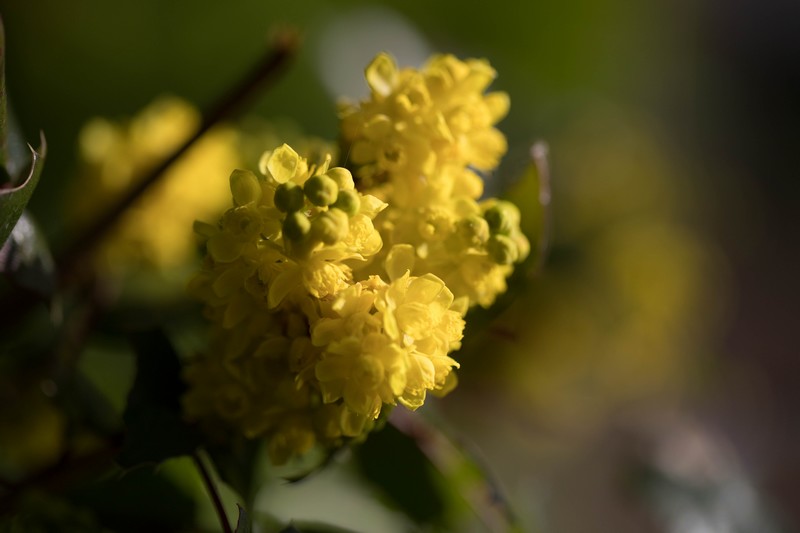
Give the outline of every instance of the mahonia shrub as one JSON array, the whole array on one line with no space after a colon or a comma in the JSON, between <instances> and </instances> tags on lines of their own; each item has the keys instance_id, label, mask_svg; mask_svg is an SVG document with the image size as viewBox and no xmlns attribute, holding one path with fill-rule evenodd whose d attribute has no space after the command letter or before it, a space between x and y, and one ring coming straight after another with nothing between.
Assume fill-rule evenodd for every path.
<instances>
[{"instance_id":1,"label":"mahonia shrub","mask_svg":"<svg viewBox=\"0 0 800 533\"><path fill-rule=\"evenodd\" d=\"M454 351L460 347L467 311L471 305L489 306L506 287L505 279L528 252L529 244L519 228L519 212L513 204L495 199L480 200L483 188L479 173L493 170L506 149L505 138L493 125L508 112L506 93L483 93L496 74L485 60L460 61L452 56L436 56L421 70L399 69L389 56L381 53L365 70L372 96L358 105L341 106L341 140L351 168L332 166L332 156L311 160L285 144L264 153L257 172L237 169L230 176L231 206L215 224L197 222L194 230L205 239L207 252L202 268L190 282L189 291L202 302L211 327L210 349L187 366L185 376L190 388L184 398L185 415L222 439L233 429L249 438L266 438L271 459L277 465L319 446L333 449L352 439L364 438L380 416L398 403L412 410L422 406L428 393L445 394L456 385Z\"/></svg>"}]
</instances>

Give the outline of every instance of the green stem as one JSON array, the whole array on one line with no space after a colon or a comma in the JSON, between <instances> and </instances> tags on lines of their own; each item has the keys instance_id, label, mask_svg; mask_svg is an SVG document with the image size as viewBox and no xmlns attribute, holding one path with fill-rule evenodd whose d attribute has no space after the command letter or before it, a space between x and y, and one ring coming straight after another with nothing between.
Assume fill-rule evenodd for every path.
<instances>
[{"instance_id":1,"label":"green stem","mask_svg":"<svg viewBox=\"0 0 800 533\"><path fill-rule=\"evenodd\" d=\"M193 454L192 457L210 496L224 533L233 533L219 494L209 471L199 451Z\"/></svg>"}]
</instances>

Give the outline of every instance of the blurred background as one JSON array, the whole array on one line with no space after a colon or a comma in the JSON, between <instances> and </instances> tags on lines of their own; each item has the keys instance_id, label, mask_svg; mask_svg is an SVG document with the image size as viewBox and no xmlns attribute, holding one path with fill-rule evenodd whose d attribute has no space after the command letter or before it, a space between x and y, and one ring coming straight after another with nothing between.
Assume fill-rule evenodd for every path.
<instances>
[{"instance_id":1,"label":"blurred background","mask_svg":"<svg viewBox=\"0 0 800 533\"><path fill-rule=\"evenodd\" d=\"M270 34L283 25L299 28L305 40L289 73L258 99L250 114L320 138L336 139L336 99L364 96L363 68L377 51L389 51L401 65L418 66L434 51L488 59L499 73L493 88L509 92L512 111L499 127L509 139L509 153L486 189L517 201L529 232L541 231L525 214L538 208L536 187L522 179L532 143L543 139L550 147L553 233L548 261L489 317L480 314L468 323L458 390L425 410L463 446L479 455L526 530L565 533L599 532L800 532L800 388L797 208L799 188L800 3L788 0L635 2L631 0L480 2L274 2L246 0L234 3L142 0L116 3L94 0L18 2L0 1L6 36L6 72L9 101L27 140L46 132L48 161L30 208L52 244L68 239L64 198L79 176L79 131L92 117L129 118L162 95L179 96L203 110L263 54ZM281 519L321 520L360 531L407 531L407 519L375 502L375 494L354 480L346 465L337 465L303 484L265 486L258 505ZM130 356L104 361L102 339L90 345L82 364L119 407L132 380ZM180 503L157 512L210 514L202 489L175 474L166 494ZM14 435L28 430L31 442L46 442L60 427L56 413L31 427L18 420ZM50 452L26 445L26 450L5 449L0 463L43 460ZM10 404L1 416L14 417Z\"/></svg>"}]
</instances>

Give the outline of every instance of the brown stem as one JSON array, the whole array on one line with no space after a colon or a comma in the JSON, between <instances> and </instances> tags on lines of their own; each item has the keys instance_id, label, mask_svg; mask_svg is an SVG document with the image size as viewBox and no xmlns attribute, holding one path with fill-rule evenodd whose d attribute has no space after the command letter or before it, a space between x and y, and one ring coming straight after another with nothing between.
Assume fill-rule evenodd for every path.
<instances>
[{"instance_id":1,"label":"brown stem","mask_svg":"<svg viewBox=\"0 0 800 533\"><path fill-rule=\"evenodd\" d=\"M195 452L192 457L210 496L224 533L233 533L220 497L215 484L205 463L199 452Z\"/></svg>"},{"instance_id":2,"label":"brown stem","mask_svg":"<svg viewBox=\"0 0 800 533\"><path fill-rule=\"evenodd\" d=\"M247 105L255 95L267 85L276 81L282 73L298 47L298 37L295 31L285 30L274 39L273 47L237 85L219 99L204 116L199 129L184 144L141 179L136 181L136 185L92 223L61 255L61 260L57 262L59 269L61 287L72 282L85 258L93 250L112 227L121 214L128 208L151 186L163 175L164 171L178 159L201 137L216 124L233 116Z\"/></svg>"},{"instance_id":3,"label":"brown stem","mask_svg":"<svg viewBox=\"0 0 800 533\"><path fill-rule=\"evenodd\" d=\"M99 217L70 245L57 256L56 267L59 289L74 285L87 271L85 265L91 265L90 255L125 210L129 207L151 186L162 176L164 172L213 126L233 116L240 111L264 88L278 79L297 50L299 42L298 34L292 30L284 30L274 39L272 48L241 81L218 100L204 116L198 131L170 156L148 172L126 195L117 201ZM24 317L37 301L32 295L21 289L11 289L0 309L0 324L11 329Z\"/></svg>"}]
</instances>

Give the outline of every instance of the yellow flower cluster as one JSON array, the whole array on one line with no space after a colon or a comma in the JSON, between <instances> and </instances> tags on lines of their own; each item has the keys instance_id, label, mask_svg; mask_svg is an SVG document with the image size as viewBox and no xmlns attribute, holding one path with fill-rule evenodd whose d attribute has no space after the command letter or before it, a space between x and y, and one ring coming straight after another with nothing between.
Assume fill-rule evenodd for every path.
<instances>
[{"instance_id":1,"label":"yellow flower cluster","mask_svg":"<svg viewBox=\"0 0 800 533\"><path fill-rule=\"evenodd\" d=\"M372 97L359 105L341 107L341 126L345 160L355 170L332 166L330 156L311 162L285 144L262 155L258 173L238 169L229 176L233 203L216 224L195 223L195 231L206 239L207 254L203 267L190 284L190 291L205 304L206 317L213 323L211 349L187 368L188 394L183 398L187 416L213 428L235 427L248 438L266 437L273 462L281 463L318 445L332 447L367 434L380 414L398 403L413 410L423 405L428 392L443 394L455 387L453 350L459 349L465 324L463 318L471 304L487 306L506 288L505 279L528 252L528 242L519 229L520 213L512 204L494 199L479 201L483 188L477 171L491 172L506 149L505 139L493 126L508 111L508 97L503 93L483 93L496 74L484 60L460 61L451 56L434 57L422 71L399 70L390 57L381 53L365 71Z\"/></svg>"},{"instance_id":2,"label":"yellow flower cluster","mask_svg":"<svg viewBox=\"0 0 800 533\"><path fill-rule=\"evenodd\" d=\"M495 72L487 62L482 60L461 61L450 55L434 56L421 71L408 68L400 70L388 54L379 54L366 69L366 76L372 96L357 106L346 104L340 109L342 138L350 145L350 160L359 167L356 175L363 180L366 187L376 186L387 189L397 207L412 205L434 204L455 194L464 194L475 199L482 194L482 180L467 167L488 171L495 167L506 150L506 139L493 125L506 115L509 105L508 95L502 92L482 93L495 77Z\"/></svg>"},{"instance_id":3,"label":"yellow flower cluster","mask_svg":"<svg viewBox=\"0 0 800 533\"><path fill-rule=\"evenodd\" d=\"M506 149L505 137L493 126L508 112L509 100L504 92L483 93L495 76L495 70L484 60L461 61L450 55L434 56L421 71L407 68L400 70L390 56L380 53L366 69L366 78L371 90L370 98L358 105L345 105L341 108L342 136L350 155L361 190L375 194L392 206L375 220L389 251L394 244L408 244L413 247L414 259L409 266L414 274L433 273L442 279L457 297L466 297L471 305L489 306L505 288L514 263L522 261L529 253L529 243L519 228L519 212L511 203L494 200L478 201L483 192L483 182L474 169L487 172L495 168Z\"/></svg>"},{"instance_id":4,"label":"yellow flower cluster","mask_svg":"<svg viewBox=\"0 0 800 533\"><path fill-rule=\"evenodd\" d=\"M330 165L330 157L319 164L311 164L286 145L264 154L259 174L236 169L229 178L234 207L226 211L217 225L196 223L196 230L207 238L208 255L202 269L190 284L190 291L206 304L206 316L214 323L212 350L189 367L186 376L191 388L183 401L189 418L235 425L248 437L267 436L272 460L279 463L308 450L315 443L330 446L367 431L385 404L421 405L428 390L443 390L449 385L448 376L457 363L446 355L458 346L463 332L463 311L443 282L433 275L413 277L389 256L389 283L376 276L359 282L353 278L353 264L362 263L381 249L383 243L371 220L387 205L373 196L357 192L350 171Z\"/></svg>"},{"instance_id":5,"label":"yellow flower cluster","mask_svg":"<svg viewBox=\"0 0 800 533\"><path fill-rule=\"evenodd\" d=\"M163 177L121 216L114 229L97 256L98 265L103 271L123 272L144 267L164 269L181 265L195 253L196 243L191 231L191 224L196 219L216 216L224 210L228 201L227 182L219 178L242 163L237 145L240 137L231 127L217 127L203 137L169 169ZM92 119L80 132L79 145L82 168L70 195L68 218L77 225L86 224L102 213L110 201L121 197L144 173L167 157L195 132L200 122L199 113L189 104L177 98L163 98L156 101L127 123L119 123L101 118Z\"/></svg>"}]
</instances>

